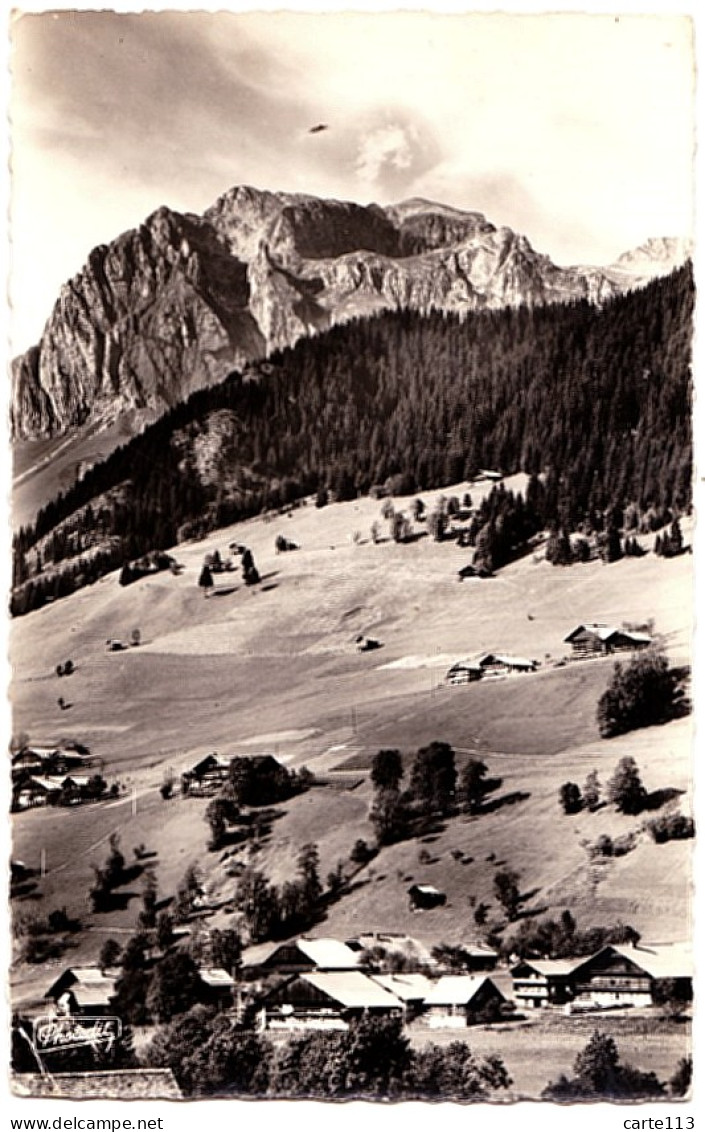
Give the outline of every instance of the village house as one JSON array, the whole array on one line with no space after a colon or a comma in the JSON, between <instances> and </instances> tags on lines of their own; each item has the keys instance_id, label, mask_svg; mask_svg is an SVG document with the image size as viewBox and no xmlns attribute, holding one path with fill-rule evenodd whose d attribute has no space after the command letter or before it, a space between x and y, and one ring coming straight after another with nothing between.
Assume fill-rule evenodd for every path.
<instances>
[{"instance_id":1,"label":"village house","mask_svg":"<svg viewBox=\"0 0 705 1132\"><path fill-rule=\"evenodd\" d=\"M94 761L86 747L79 750L74 746L52 747L26 746L12 756L11 764L13 782L28 774L38 774L46 776L65 775L72 771L79 771L92 765Z\"/></svg>"},{"instance_id":2,"label":"village house","mask_svg":"<svg viewBox=\"0 0 705 1132\"><path fill-rule=\"evenodd\" d=\"M215 752L204 757L183 772L181 778L184 792L196 795L216 789L227 781L230 767L230 760L220 757Z\"/></svg>"},{"instance_id":3,"label":"village house","mask_svg":"<svg viewBox=\"0 0 705 1132\"><path fill-rule=\"evenodd\" d=\"M28 748L24 748L12 755L11 762L11 771L13 781L25 774L41 773L44 767L46 755L37 750ZM54 753L52 748L51 754Z\"/></svg>"},{"instance_id":4,"label":"village house","mask_svg":"<svg viewBox=\"0 0 705 1132\"><path fill-rule=\"evenodd\" d=\"M498 1017L502 1006L508 1001L490 977L479 975L449 975L441 977L432 987L422 1003L422 1020L431 1028L462 1028L477 1022L492 1021Z\"/></svg>"},{"instance_id":5,"label":"village house","mask_svg":"<svg viewBox=\"0 0 705 1132\"><path fill-rule=\"evenodd\" d=\"M464 684L476 681L484 677L491 677L534 672L538 669L538 664L536 660L505 654L496 654L489 652L481 652L455 663L446 674L446 682L453 684Z\"/></svg>"},{"instance_id":6,"label":"village house","mask_svg":"<svg viewBox=\"0 0 705 1132\"><path fill-rule=\"evenodd\" d=\"M287 975L317 971L348 971L357 970L359 966L359 956L352 948L338 940L329 938L312 939L305 937L301 937L295 941L284 943L267 952L256 964L258 972L263 976L271 974Z\"/></svg>"},{"instance_id":7,"label":"village house","mask_svg":"<svg viewBox=\"0 0 705 1132\"><path fill-rule=\"evenodd\" d=\"M369 976L377 983L392 994L402 1003L405 1021L410 1022L422 1012L426 998L431 993L434 983L428 976L418 973L396 973L392 974L376 974Z\"/></svg>"},{"instance_id":8,"label":"village house","mask_svg":"<svg viewBox=\"0 0 705 1132\"><path fill-rule=\"evenodd\" d=\"M549 1004L561 1004L572 1000L574 992L571 977L580 960L550 959L523 959L511 968L511 973L513 984L512 992L518 1006L525 1008L539 1008Z\"/></svg>"},{"instance_id":9,"label":"village house","mask_svg":"<svg viewBox=\"0 0 705 1132\"><path fill-rule=\"evenodd\" d=\"M571 645L573 657L578 657L610 654L621 651L631 651L648 647L652 642L651 636L647 633L623 630L603 623L582 623L577 626L564 638L564 642Z\"/></svg>"},{"instance_id":10,"label":"village house","mask_svg":"<svg viewBox=\"0 0 705 1132\"><path fill-rule=\"evenodd\" d=\"M38 806L57 804L73 804L82 802L92 796L89 788L92 781L91 776L74 774L59 776L31 775L28 774L17 779L13 786L12 808L17 811Z\"/></svg>"},{"instance_id":11,"label":"village house","mask_svg":"<svg viewBox=\"0 0 705 1132\"><path fill-rule=\"evenodd\" d=\"M471 683L480 680L483 674L483 670L475 661L469 660L462 660L455 663L447 672L445 678L446 682L453 685L462 685Z\"/></svg>"},{"instance_id":12,"label":"village house","mask_svg":"<svg viewBox=\"0 0 705 1132\"><path fill-rule=\"evenodd\" d=\"M463 952L464 961L465 965L469 971L490 971L496 968L498 960L498 953L492 950L474 943L470 944L461 943L458 948Z\"/></svg>"},{"instance_id":13,"label":"village house","mask_svg":"<svg viewBox=\"0 0 705 1132\"><path fill-rule=\"evenodd\" d=\"M112 1013L111 1006L114 995L118 972L112 969L103 971L99 966L69 967L54 981L45 993L44 998L52 1000L59 1014L94 1016L103 1016Z\"/></svg>"},{"instance_id":14,"label":"village house","mask_svg":"<svg viewBox=\"0 0 705 1132\"><path fill-rule=\"evenodd\" d=\"M495 654L487 652L479 654L476 660L484 676L494 676L533 672L537 670L539 664L536 660L505 654Z\"/></svg>"},{"instance_id":15,"label":"village house","mask_svg":"<svg viewBox=\"0 0 705 1132\"><path fill-rule=\"evenodd\" d=\"M318 971L296 975L277 985L259 1000L258 1024L260 1029L276 1030L323 1029L346 1030L351 1022L367 1015L386 1016L403 1015L403 1003L378 982L359 971Z\"/></svg>"},{"instance_id":16,"label":"village house","mask_svg":"<svg viewBox=\"0 0 705 1132\"><path fill-rule=\"evenodd\" d=\"M61 780L54 779L38 775L27 775L18 779L13 786L12 809L21 810L45 805L58 800L61 792Z\"/></svg>"},{"instance_id":17,"label":"village house","mask_svg":"<svg viewBox=\"0 0 705 1132\"><path fill-rule=\"evenodd\" d=\"M693 957L688 947L675 945L653 946L607 945L594 955L576 965L571 978L576 1003L601 1007L620 1006L650 1006L659 1001L660 993L665 990L685 1002L692 998Z\"/></svg>"},{"instance_id":18,"label":"village house","mask_svg":"<svg viewBox=\"0 0 705 1132\"><path fill-rule=\"evenodd\" d=\"M235 980L225 969L216 967L200 967L198 973L201 984L201 1001L207 1005L213 1005L222 1010L230 1009L235 1004Z\"/></svg>"}]
</instances>

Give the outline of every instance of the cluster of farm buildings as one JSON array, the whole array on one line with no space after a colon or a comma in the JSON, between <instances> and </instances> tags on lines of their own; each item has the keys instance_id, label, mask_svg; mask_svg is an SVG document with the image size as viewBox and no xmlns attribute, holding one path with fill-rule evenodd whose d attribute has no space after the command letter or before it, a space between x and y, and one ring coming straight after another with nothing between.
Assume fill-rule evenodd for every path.
<instances>
[{"instance_id":1,"label":"cluster of farm buildings","mask_svg":"<svg viewBox=\"0 0 705 1132\"><path fill-rule=\"evenodd\" d=\"M12 809L19 810L60 802L79 802L93 796L98 762L85 747L78 744L61 746L24 746L11 757L12 789Z\"/></svg>"},{"instance_id":2,"label":"cluster of farm buildings","mask_svg":"<svg viewBox=\"0 0 705 1132\"><path fill-rule=\"evenodd\" d=\"M653 641L648 633L629 630L602 623L589 622L578 625L564 638L564 643L571 645L570 659L583 659L609 655L614 653L639 650L648 647ZM453 684L466 684L484 678L534 672L539 668L539 661L503 653L479 652L453 664L446 674L446 682Z\"/></svg>"},{"instance_id":3,"label":"cluster of farm buildings","mask_svg":"<svg viewBox=\"0 0 705 1132\"><path fill-rule=\"evenodd\" d=\"M401 1016L407 1024L435 1029L457 1029L480 1023L511 1019L518 1010L558 1007L569 1012L620 1007L649 1007L660 1001L667 986L669 995L686 1003L692 996L692 953L682 945L646 946L608 944L591 956L568 960L521 959L498 973L498 954L484 947L463 947L466 973L447 973L424 945L398 933L371 933L348 940L302 938L281 944L252 947L236 977L221 968L201 967L202 1000L240 1014L246 1005L255 1007L256 1024L261 1030L285 1032L310 1029L341 1030L364 1015ZM45 995L59 1014L98 1016L112 1013L117 971L88 967L67 968L49 987ZM404 958L404 970L380 973L376 952ZM511 992L504 994L497 982L507 983L511 977Z\"/></svg>"}]
</instances>

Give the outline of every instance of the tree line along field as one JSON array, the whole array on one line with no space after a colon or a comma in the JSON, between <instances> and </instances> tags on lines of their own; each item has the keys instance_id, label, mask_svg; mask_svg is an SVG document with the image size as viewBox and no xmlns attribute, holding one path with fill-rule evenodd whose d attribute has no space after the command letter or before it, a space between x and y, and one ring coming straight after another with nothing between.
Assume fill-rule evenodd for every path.
<instances>
[{"instance_id":1,"label":"tree line along field","mask_svg":"<svg viewBox=\"0 0 705 1132\"><path fill-rule=\"evenodd\" d=\"M634 753L648 788L690 788L690 733L687 719L608 741L599 740L594 708L611 675L609 659L466 688L440 687L447 662L484 645L561 656L563 635L581 618L653 619L677 658L688 642L688 558L594 562L563 570L527 557L486 582L458 583L454 570L463 553L457 546L424 539L412 545L354 545L348 535L379 514L379 501L363 500L323 508L302 508L281 525L302 547L295 554L275 556L273 543L279 528L260 519L231 529L253 549L260 573L278 588L253 596L242 586L205 601L196 582L205 551L229 541L228 534L178 548L183 574L121 588L115 576L13 624L15 721L34 740L54 738L70 721L57 713L55 663L73 656L71 731L105 757L105 770L137 788L137 813L133 816L130 792L116 805L28 813L14 818L14 854L31 863L45 847L48 864L41 905L85 913L85 893L110 831L119 830L125 850L143 842L157 853L159 892L173 894L189 863L197 862L220 909L213 922L225 924L233 883L207 848L206 799L161 799L158 790L165 767L180 768L211 749L224 754L266 750L321 773L346 763L364 769L380 747L399 746L409 759L420 745L438 739L455 745L459 767L469 750L480 749L492 775L503 778L496 795L529 796L474 819L452 818L436 840L424 846L414 839L387 848L356 877L356 890L329 908L324 931L342 938L354 927L404 930L433 942L461 940L474 928L470 899L489 900L498 860L519 872L529 908L572 909L581 925L624 919L648 937L679 939L688 934L689 843L658 845L643 837L632 853L607 863L596 878L582 842L625 833L631 819L612 813L563 816L557 790L568 777L579 782L595 767L604 782L623 753ZM371 787L364 782L353 791L317 788L286 803L259 853L258 864L278 884L290 879L296 853L306 842L317 842L324 874L361 839L371 840ZM93 961L109 932L133 929L139 893L124 909L86 918L90 927L75 942L71 960ZM408 910L406 877L440 884L449 895L446 907L416 916ZM106 654L105 639L139 624L143 644L125 654ZM22 967L14 974L17 996L29 1001L41 992L45 974ZM357 631L375 628L384 648L361 657L352 646Z\"/></svg>"}]
</instances>

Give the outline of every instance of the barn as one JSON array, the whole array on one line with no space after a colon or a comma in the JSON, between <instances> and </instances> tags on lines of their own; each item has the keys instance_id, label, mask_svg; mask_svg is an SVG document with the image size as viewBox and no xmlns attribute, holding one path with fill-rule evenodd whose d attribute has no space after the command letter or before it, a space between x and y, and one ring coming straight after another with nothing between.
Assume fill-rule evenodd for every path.
<instances>
[{"instance_id":1,"label":"barn","mask_svg":"<svg viewBox=\"0 0 705 1132\"><path fill-rule=\"evenodd\" d=\"M260 1029L277 1030L317 1029L346 1030L351 1022L366 1015L389 1016L403 1014L403 1003L395 995L371 978L359 971L318 971L293 976L275 987L260 999L258 1024Z\"/></svg>"},{"instance_id":2,"label":"barn","mask_svg":"<svg viewBox=\"0 0 705 1132\"><path fill-rule=\"evenodd\" d=\"M408 890L410 910L415 911L426 910L445 905L447 899L446 894L442 892L434 886L429 884L413 884Z\"/></svg>"},{"instance_id":3,"label":"barn","mask_svg":"<svg viewBox=\"0 0 705 1132\"><path fill-rule=\"evenodd\" d=\"M508 1001L493 981L488 976L454 975L447 975L438 980L426 996L422 1006L422 1019L431 1028L462 1028L477 1022L486 1022L494 1020L499 1016L501 1008Z\"/></svg>"},{"instance_id":4,"label":"barn","mask_svg":"<svg viewBox=\"0 0 705 1132\"><path fill-rule=\"evenodd\" d=\"M648 647L652 642L651 636L643 632L628 631L603 623L580 623L564 639L564 643L571 644L573 657L607 655L621 651L632 651Z\"/></svg>"},{"instance_id":5,"label":"barn","mask_svg":"<svg viewBox=\"0 0 705 1132\"><path fill-rule=\"evenodd\" d=\"M316 971L346 971L359 969L359 955L346 944L335 939L327 938L313 939L301 936L299 939L279 945L269 952L257 965L259 972L263 975L274 973L285 975Z\"/></svg>"},{"instance_id":6,"label":"barn","mask_svg":"<svg viewBox=\"0 0 705 1132\"><path fill-rule=\"evenodd\" d=\"M97 966L69 967L53 982L44 995L44 999L51 999L59 1012L74 1015L101 1016L112 1013L112 1004L118 972L103 971Z\"/></svg>"},{"instance_id":7,"label":"barn","mask_svg":"<svg viewBox=\"0 0 705 1132\"><path fill-rule=\"evenodd\" d=\"M405 1021L410 1021L423 1011L426 998L431 992L434 986L433 981L425 975L418 973L399 973L397 974L376 974L371 976L372 979L392 994L403 1004Z\"/></svg>"}]
</instances>

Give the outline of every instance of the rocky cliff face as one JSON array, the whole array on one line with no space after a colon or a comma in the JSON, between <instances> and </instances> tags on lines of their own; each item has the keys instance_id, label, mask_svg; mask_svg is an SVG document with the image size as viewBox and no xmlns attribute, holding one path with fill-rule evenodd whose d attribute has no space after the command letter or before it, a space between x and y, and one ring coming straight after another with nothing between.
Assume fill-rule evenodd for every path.
<instances>
[{"instance_id":1,"label":"rocky cliff face","mask_svg":"<svg viewBox=\"0 0 705 1132\"><path fill-rule=\"evenodd\" d=\"M634 273L658 273L675 250L656 240L632 263L623 258L611 269L559 268L509 228L496 229L484 216L417 199L384 208L238 187L221 196L200 218L160 208L143 225L92 251L82 272L64 285L39 344L13 363L12 426L15 438L45 437L127 416L135 424L164 411L197 389L220 381L234 368L345 319L387 308L467 310L585 298L597 303L634 283Z\"/></svg>"}]
</instances>

